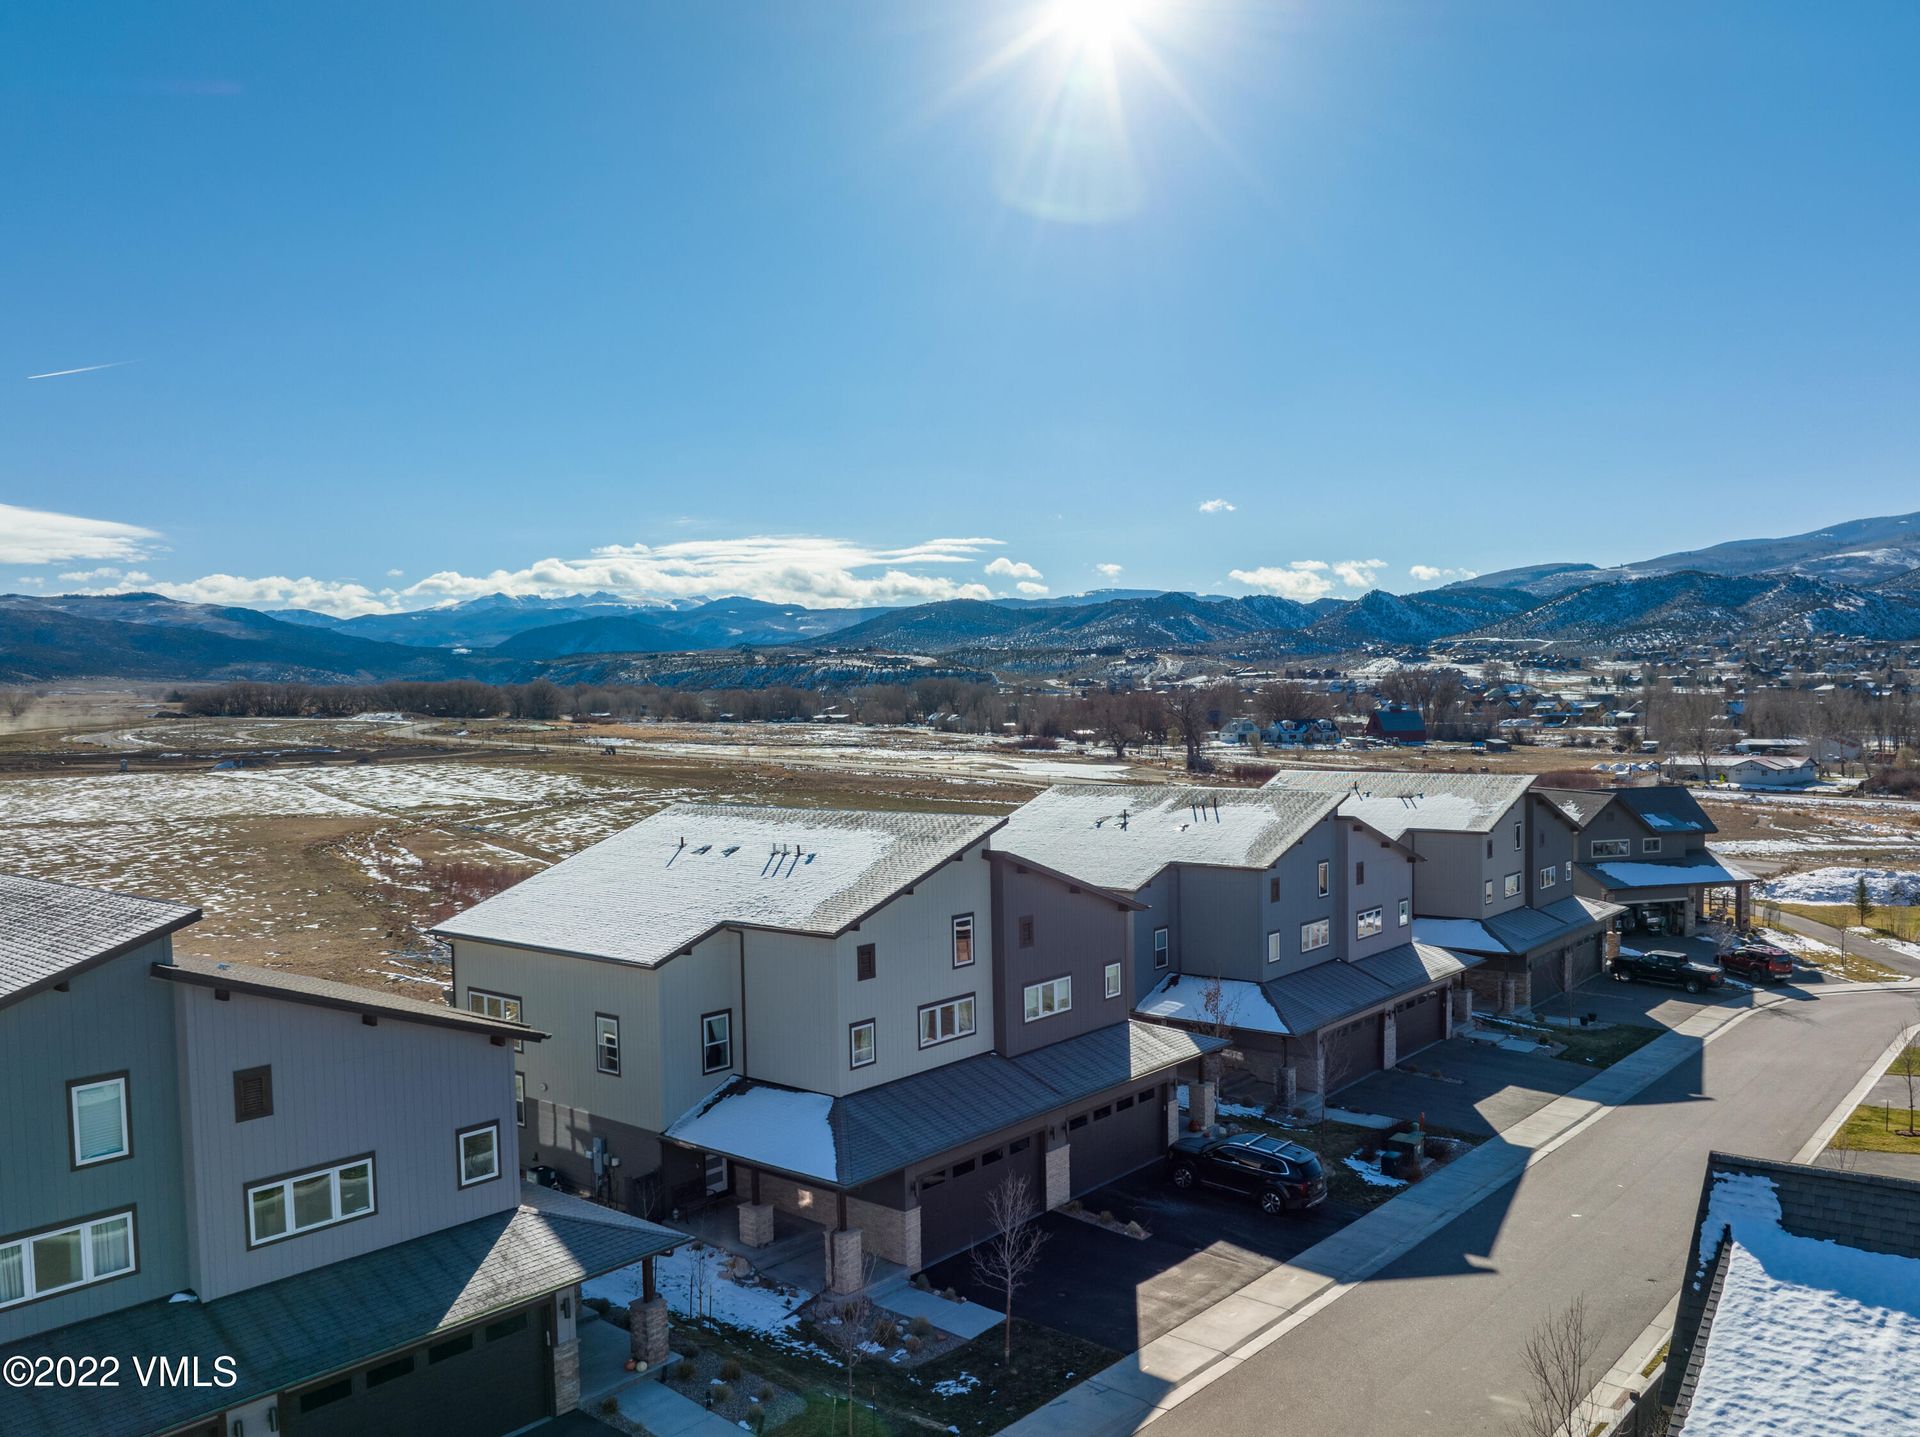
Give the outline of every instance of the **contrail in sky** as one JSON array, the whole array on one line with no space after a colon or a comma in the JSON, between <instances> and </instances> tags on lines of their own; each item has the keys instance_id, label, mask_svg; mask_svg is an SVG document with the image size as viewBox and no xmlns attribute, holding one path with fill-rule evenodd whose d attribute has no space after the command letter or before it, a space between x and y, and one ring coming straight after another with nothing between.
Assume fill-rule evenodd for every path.
<instances>
[{"instance_id":1,"label":"contrail in sky","mask_svg":"<svg viewBox=\"0 0 1920 1437\"><path fill-rule=\"evenodd\" d=\"M67 376L108 369L133 363L134 361L117 361L25 376L29 379L41 379Z\"/></svg>"}]
</instances>

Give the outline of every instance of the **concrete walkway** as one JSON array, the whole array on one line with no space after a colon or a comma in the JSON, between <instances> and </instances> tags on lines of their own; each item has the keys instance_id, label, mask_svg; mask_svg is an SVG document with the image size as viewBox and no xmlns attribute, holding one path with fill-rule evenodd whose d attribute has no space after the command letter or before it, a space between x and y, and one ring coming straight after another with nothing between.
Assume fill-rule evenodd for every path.
<instances>
[{"instance_id":1,"label":"concrete walkway","mask_svg":"<svg viewBox=\"0 0 1920 1437\"><path fill-rule=\"evenodd\" d=\"M1394 1199L1005 1429L1022 1437L1094 1437L1130 1432L1179 1405L1509 1183L1668 1072L1699 1055L1702 1047L1754 1012L1801 999L1791 994L1757 994L1752 1006L1706 1008L1572 1091L1555 1099ZM1822 996L1887 990L1885 984L1823 984Z\"/></svg>"}]
</instances>

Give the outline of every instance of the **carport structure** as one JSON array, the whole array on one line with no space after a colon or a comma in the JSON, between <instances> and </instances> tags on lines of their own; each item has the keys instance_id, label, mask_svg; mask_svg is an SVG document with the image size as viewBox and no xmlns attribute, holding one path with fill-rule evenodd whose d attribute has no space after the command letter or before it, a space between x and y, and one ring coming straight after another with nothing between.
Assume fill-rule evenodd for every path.
<instances>
[{"instance_id":1,"label":"carport structure","mask_svg":"<svg viewBox=\"0 0 1920 1437\"><path fill-rule=\"evenodd\" d=\"M1223 1038L1126 1021L1011 1057L992 1052L838 1097L739 1078L727 1081L667 1129L666 1142L728 1159L742 1245L761 1248L772 1241L776 1209L821 1226L828 1287L843 1292L860 1287L867 1254L915 1271L990 1235L986 1195L1008 1176L1025 1177L1038 1207L1051 1208L1159 1157L1176 1129L1175 1085L1196 1070L1199 1058L1225 1047Z\"/></svg>"},{"instance_id":2,"label":"carport structure","mask_svg":"<svg viewBox=\"0 0 1920 1437\"><path fill-rule=\"evenodd\" d=\"M1484 966L1471 979L1472 986L1502 1014L1543 1003L1599 975L1605 964L1606 933L1621 905L1594 899L1571 897L1537 908L1522 908L1481 919L1415 917L1414 928L1416 939L1481 958Z\"/></svg>"}]
</instances>

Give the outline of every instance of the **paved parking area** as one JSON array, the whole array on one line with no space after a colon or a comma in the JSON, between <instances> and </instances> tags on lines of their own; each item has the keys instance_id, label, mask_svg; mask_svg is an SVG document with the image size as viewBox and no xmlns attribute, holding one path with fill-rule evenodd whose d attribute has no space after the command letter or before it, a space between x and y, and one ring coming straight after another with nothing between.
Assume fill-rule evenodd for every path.
<instances>
[{"instance_id":1,"label":"paved parking area","mask_svg":"<svg viewBox=\"0 0 1920 1437\"><path fill-rule=\"evenodd\" d=\"M1333 1101L1337 1108L1425 1122L1431 1127L1473 1136L1490 1136L1511 1126L1593 1076L1591 1070L1544 1055L1515 1053L1463 1038L1453 1038L1422 1050L1408 1058L1403 1068L1372 1074L1338 1093Z\"/></svg>"},{"instance_id":2,"label":"paved parking area","mask_svg":"<svg viewBox=\"0 0 1920 1437\"><path fill-rule=\"evenodd\" d=\"M1118 1218L1137 1220L1151 1235L1137 1240L1052 1211L1038 1219L1048 1238L1038 1273L1016 1301L1015 1314L1122 1352L1132 1351L1161 1336L1361 1216L1359 1210L1328 1202L1311 1215L1269 1218L1248 1199L1210 1191L1179 1193L1165 1181L1163 1165L1157 1162L1082 1198L1090 1211L1111 1210ZM926 1274L937 1288L951 1286L975 1301L998 1308L997 1296L974 1281L968 1256L963 1254L934 1265Z\"/></svg>"}]
</instances>

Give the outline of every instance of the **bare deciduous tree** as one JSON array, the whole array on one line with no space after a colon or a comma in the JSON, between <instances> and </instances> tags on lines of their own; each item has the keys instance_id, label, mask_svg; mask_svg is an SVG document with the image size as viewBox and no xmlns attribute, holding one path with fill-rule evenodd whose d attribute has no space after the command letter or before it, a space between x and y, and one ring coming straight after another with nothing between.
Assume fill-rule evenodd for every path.
<instances>
[{"instance_id":1,"label":"bare deciduous tree","mask_svg":"<svg viewBox=\"0 0 1920 1437\"><path fill-rule=\"evenodd\" d=\"M37 696L33 691L23 688L9 688L0 691L0 708L10 718L18 719L26 714L35 704Z\"/></svg>"},{"instance_id":2,"label":"bare deciduous tree","mask_svg":"<svg viewBox=\"0 0 1920 1437\"><path fill-rule=\"evenodd\" d=\"M855 1380L858 1363L867 1355L876 1318L876 1307L868 1293L877 1270L877 1260L870 1254L863 1259L859 1291L834 1303L831 1312L815 1323L815 1329L842 1367L846 1375L849 1437L854 1437L856 1416Z\"/></svg>"},{"instance_id":3,"label":"bare deciduous tree","mask_svg":"<svg viewBox=\"0 0 1920 1437\"><path fill-rule=\"evenodd\" d=\"M1536 1326L1522 1350L1522 1364L1528 1385L1525 1413L1514 1424L1515 1437L1584 1437L1588 1427L1580 1420L1596 1383L1597 1332L1590 1325L1584 1297L1578 1295L1566 1307L1549 1315Z\"/></svg>"},{"instance_id":4,"label":"bare deciduous tree","mask_svg":"<svg viewBox=\"0 0 1920 1437\"><path fill-rule=\"evenodd\" d=\"M1011 1174L988 1193L985 1203L993 1235L973 1249L971 1257L975 1278L1001 1295L1003 1302L1003 1360L1011 1367L1011 1319L1015 1297L1035 1269L1047 1235L1036 1225L1037 1204L1026 1177Z\"/></svg>"}]
</instances>

